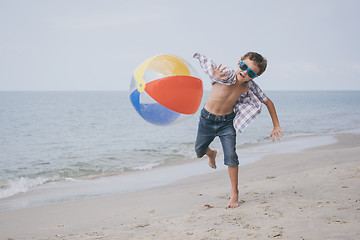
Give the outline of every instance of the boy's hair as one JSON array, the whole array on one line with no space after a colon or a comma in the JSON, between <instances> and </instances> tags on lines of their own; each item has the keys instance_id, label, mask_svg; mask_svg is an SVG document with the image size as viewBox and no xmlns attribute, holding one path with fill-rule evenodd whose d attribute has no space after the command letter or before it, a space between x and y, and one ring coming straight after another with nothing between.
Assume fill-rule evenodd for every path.
<instances>
[{"instance_id":1,"label":"boy's hair","mask_svg":"<svg viewBox=\"0 0 360 240\"><path fill-rule=\"evenodd\" d=\"M242 61L246 59L248 59L252 61L256 64L259 69L259 73L256 74L259 76L265 71L265 70L267 66L267 60L261 55L255 52L247 52L241 59Z\"/></svg>"}]
</instances>

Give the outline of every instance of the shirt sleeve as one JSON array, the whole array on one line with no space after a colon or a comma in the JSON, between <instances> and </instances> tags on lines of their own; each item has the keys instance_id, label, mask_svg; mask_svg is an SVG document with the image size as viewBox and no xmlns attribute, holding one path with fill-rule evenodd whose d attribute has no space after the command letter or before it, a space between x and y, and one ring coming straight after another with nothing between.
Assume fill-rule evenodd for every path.
<instances>
[{"instance_id":1,"label":"shirt sleeve","mask_svg":"<svg viewBox=\"0 0 360 240\"><path fill-rule=\"evenodd\" d=\"M252 80L250 81L250 85L249 87L250 89L259 100L263 103L265 103L268 99L266 95L256 83Z\"/></svg>"},{"instance_id":2,"label":"shirt sleeve","mask_svg":"<svg viewBox=\"0 0 360 240\"><path fill-rule=\"evenodd\" d=\"M236 115L234 119L234 128L241 134L251 122L261 113L262 105L261 103L265 103L268 99L264 92L260 88L252 79L248 83L249 91L241 96L238 100L234 108Z\"/></svg>"},{"instance_id":3,"label":"shirt sleeve","mask_svg":"<svg viewBox=\"0 0 360 240\"><path fill-rule=\"evenodd\" d=\"M235 71L230 68L226 68L225 71L227 71L226 77L228 78L225 80L218 79L212 76L213 72L212 67L213 64L214 68L217 68L217 64L211 59L199 53L195 53L193 57L194 58L198 60L199 60L200 65L206 74L210 77L211 81L212 84L217 83L223 84L226 85L230 85L235 84L237 79L236 78Z\"/></svg>"}]
</instances>

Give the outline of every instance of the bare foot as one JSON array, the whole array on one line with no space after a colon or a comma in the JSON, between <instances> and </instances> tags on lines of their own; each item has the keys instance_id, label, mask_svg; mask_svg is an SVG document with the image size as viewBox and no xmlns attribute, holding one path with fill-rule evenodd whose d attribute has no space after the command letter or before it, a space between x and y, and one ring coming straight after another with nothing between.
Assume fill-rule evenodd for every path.
<instances>
[{"instance_id":1,"label":"bare foot","mask_svg":"<svg viewBox=\"0 0 360 240\"><path fill-rule=\"evenodd\" d=\"M228 207L231 208L237 208L239 206L238 197L238 193L236 194L232 194L230 198L230 200L228 204Z\"/></svg>"},{"instance_id":2,"label":"bare foot","mask_svg":"<svg viewBox=\"0 0 360 240\"><path fill-rule=\"evenodd\" d=\"M208 163L211 168L216 169L216 163L215 159L217 154L217 150L209 150L207 154L207 155L209 158L209 163Z\"/></svg>"}]
</instances>

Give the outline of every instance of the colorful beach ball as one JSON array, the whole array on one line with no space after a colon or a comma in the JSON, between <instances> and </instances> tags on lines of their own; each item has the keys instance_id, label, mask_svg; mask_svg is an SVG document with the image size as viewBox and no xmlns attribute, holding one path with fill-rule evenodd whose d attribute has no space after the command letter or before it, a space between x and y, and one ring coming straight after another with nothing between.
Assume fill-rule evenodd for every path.
<instances>
[{"instance_id":1,"label":"colorful beach ball","mask_svg":"<svg viewBox=\"0 0 360 240\"><path fill-rule=\"evenodd\" d=\"M130 90L130 99L133 106L140 116L147 121L156 125L167 125L179 122L196 113L200 105L203 93L203 85L201 80L189 64L184 60L179 57L172 55L157 55L147 60L137 67L133 74Z\"/></svg>"}]
</instances>

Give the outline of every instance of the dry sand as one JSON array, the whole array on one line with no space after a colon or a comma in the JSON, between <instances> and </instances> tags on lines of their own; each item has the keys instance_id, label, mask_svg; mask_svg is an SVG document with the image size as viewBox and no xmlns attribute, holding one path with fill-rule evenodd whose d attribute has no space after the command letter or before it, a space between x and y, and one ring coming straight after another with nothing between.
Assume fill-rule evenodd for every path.
<instances>
[{"instance_id":1,"label":"dry sand","mask_svg":"<svg viewBox=\"0 0 360 240\"><path fill-rule=\"evenodd\" d=\"M268 156L260 161L240 168L240 207L235 209L226 209L230 188L227 171L213 171L215 173L191 177L173 184L144 191L113 196L5 212L0 213L0 239L125 239L269 239L360 239L360 135L350 134L338 135L339 143L297 153Z\"/></svg>"}]
</instances>

